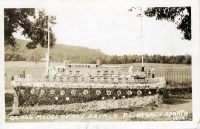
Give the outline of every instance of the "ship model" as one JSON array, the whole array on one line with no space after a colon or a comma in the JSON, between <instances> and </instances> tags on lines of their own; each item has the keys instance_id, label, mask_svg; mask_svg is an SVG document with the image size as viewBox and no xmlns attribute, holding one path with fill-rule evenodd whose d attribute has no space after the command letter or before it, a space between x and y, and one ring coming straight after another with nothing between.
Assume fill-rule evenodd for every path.
<instances>
[{"instance_id":1,"label":"ship model","mask_svg":"<svg viewBox=\"0 0 200 129\"><path fill-rule=\"evenodd\" d=\"M71 111L83 111L94 110L109 109L142 107L149 104L159 105L162 100L161 92L166 86L166 80L162 77L156 79L154 68L144 71L144 66L140 69L136 69L132 66L126 70L122 70L121 66L110 66L101 64L101 60L97 60L97 64L74 64L70 63L70 60L67 60L65 64L60 66L50 67L46 68L47 74L40 78L33 78L30 74L19 77L15 76L11 84L14 88L15 91L13 108L18 110L17 113L22 114L27 113L27 110L45 110L49 109ZM48 106L54 106L51 108Z\"/></svg>"}]
</instances>

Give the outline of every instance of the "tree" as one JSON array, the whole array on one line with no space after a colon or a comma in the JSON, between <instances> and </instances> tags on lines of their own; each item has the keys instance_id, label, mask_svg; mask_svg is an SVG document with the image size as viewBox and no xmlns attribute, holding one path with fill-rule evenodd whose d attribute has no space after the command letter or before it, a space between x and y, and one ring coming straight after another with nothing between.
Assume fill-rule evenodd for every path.
<instances>
[{"instance_id":1,"label":"tree","mask_svg":"<svg viewBox=\"0 0 200 129\"><path fill-rule=\"evenodd\" d=\"M147 8L144 12L144 14L148 17L156 17L156 20L166 20L170 22L177 22L174 24L177 24L177 29L182 31L184 36L183 39L190 40L191 40L191 7L153 7L151 8ZM178 18L178 21L176 21L176 18Z\"/></svg>"},{"instance_id":2,"label":"tree","mask_svg":"<svg viewBox=\"0 0 200 129\"><path fill-rule=\"evenodd\" d=\"M112 56L111 55L110 62L108 63L113 64L118 64L119 60L118 62L118 56L116 55Z\"/></svg>"},{"instance_id":3,"label":"tree","mask_svg":"<svg viewBox=\"0 0 200 129\"><path fill-rule=\"evenodd\" d=\"M50 45L52 48L55 44L55 40L56 41L55 35L52 30L52 26L57 23L55 22L56 18L55 16L47 16L44 9L42 10L36 10L35 8L31 8L27 9L26 8L22 9L20 8L16 8L10 9L6 8L5 10L4 8L4 32L5 36L4 41L5 39L5 45L9 45L8 44L15 47L16 46L15 37L14 39L13 34L14 32L18 32L22 29L21 34L30 39L32 40L25 46L30 49L35 49L38 44L39 44L43 47L47 47L47 37L48 39L47 32L48 21L49 19L50 27ZM38 13L38 17L37 18L36 12Z\"/></svg>"},{"instance_id":4,"label":"tree","mask_svg":"<svg viewBox=\"0 0 200 129\"><path fill-rule=\"evenodd\" d=\"M121 55L121 60L122 62L120 63L124 64L128 63L129 59L128 61L128 56L127 55L123 55L122 57Z\"/></svg>"},{"instance_id":5,"label":"tree","mask_svg":"<svg viewBox=\"0 0 200 129\"><path fill-rule=\"evenodd\" d=\"M183 62L188 65L191 65L192 61L192 59L191 55L186 54L185 56L185 60Z\"/></svg>"},{"instance_id":6,"label":"tree","mask_svg":"<svg viewBox=\"0 0 200 129\"><path fill-rule=\"evenodd\" d=\"M43 48L39 46L37 48L33 50L29 50L26 55L26 60L29 61L34 61L36 63L36 67L39 61L40 62L42 58L46 57L45 56L45 53L44 48Z\"/></svg>"}]
</instances>

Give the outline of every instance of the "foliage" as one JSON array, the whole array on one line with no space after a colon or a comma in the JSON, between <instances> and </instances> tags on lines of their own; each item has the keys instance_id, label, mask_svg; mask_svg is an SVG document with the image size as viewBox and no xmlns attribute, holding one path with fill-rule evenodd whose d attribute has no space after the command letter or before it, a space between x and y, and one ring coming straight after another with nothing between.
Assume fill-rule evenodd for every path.
<instances>
[{"instance_id":1,"label":"foliage","mask_svg":"<svg viewBox=\"0 0 200 129\"><path fill-rule=\"evenodd\" d=\"M5 107L11 107L13 105L14 95L9 93L5 93Z\"/></svg>"},{"instance_id":2,"label":"foliage","mask_svg":"<svg viewBox=\"0 0 200 129\"><path fill-rule=\"evenodd\" d=\"M55 44L56 39L51 27L55 24L56 17L54 16L47 16L47 13L46 15L45 10L37 10L34 8L15 8L9 9L11 8L7 8L5 9L4 10L4 27L5 41L5 45L17 46L16 45L15 38L13 37L13 33L16 32L20 32L21 30L21 34L30 39L31 39L31 41L27 43L26 47L30 49L35 49L38 44L39 44L43 47L47 47L47 42L46 42L48 37L47 34L48 19L49 19L50 27L50 45L52 48ZM36 16L36 12L38 12L38 17Z\"/></svg>"},{"instance_id":3,"label":"foliage","mask_svg":"<svg viewBox=\"0 0 200 129\"><path fill-rule=\"evenodd\" d=\"M45 52L43 49L43 47L42 49L39 45L37 48L37 49L27 51L26 56L26 60L29 61L34 61L36 64L37 67L37 63L41 61L42 58L44 58Z\"/></svg>"},{"instance_id":4,"label":"foliage","mask_svg":"<svg viewBox=\"0 0 200 129\"><path fill-rule=\"evenodd\" d=\"M191 65L191 55L186 54L186 55L169 56L162 55L164 56L157 54L159 55L151 55L145 54L144 57L144 63L154 63L171 64L184 64ZM115 56L110 56L110 61L109 59L108 64L125 64L134 63L138 63L142 62L142 57L138 55L125 55L121 56L113 55Z\"/></svg>"},{"instance_id":5,"label":"foliage","mask_svg":"<svg viewBox=\"0 0 200 129\"><path fill-rule=\"evenodd\" d=\"M21 25L27 24L28 27L30 25L30 21L28 19L29 16L34 16L35 12L35 9L29 8L31 9L6 9L8 8L4 9L4 28L5 40L5 44L10 44L11 46L15 46L15 43L14 38L12 34L13 32L17 32L19 29Z\"/></svg>"},{"instance_id":6,"label":"foliage","mask_svg":"<svg viewBox=\"0 0 200 129\"><path fill-rule=\"evenodd\" d=\"M192 97L192 87L188 87L186 88L175 88L165 89L162 94L164 98L182 98L191 99Z\"/></svg>"},{"instance_id":7,"label":"foliage","mask_svg":"<svg viewBox=\"0 0 200 129\"><path fill-rule=\"evenodd\" d=\"M144 12L145 15L149 17L156 17L156 20L166 20L170 22L176 22L177 26L177 29L182 31L184 36L184 39L189 40L191 40L191 7L150 7L152 8L147 8ZM178 18L178 20L175 19Z\"/></svg>"}]
</instances>

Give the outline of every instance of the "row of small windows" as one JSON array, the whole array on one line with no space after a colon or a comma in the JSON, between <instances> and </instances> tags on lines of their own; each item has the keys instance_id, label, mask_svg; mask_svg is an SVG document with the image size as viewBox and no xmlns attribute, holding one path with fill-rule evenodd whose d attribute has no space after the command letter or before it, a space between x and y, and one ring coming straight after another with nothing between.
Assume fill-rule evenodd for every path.
<instances>
[{"instance_id":1,"label":"row of small windows","mask_svg":"<svg viewBox=\"0 0 200 129\"><path fill-rule=\"evenodd\" d=\"M129 78L104 78L106 77L101 78L97 77L99 78L92 78L94 77L88 78L83 78L75 77L69 78L71 77L66 77L62 78L58 77L54 78L56 77L49 77L49 81L61 81L76 82L120 82L120 83L125 81L126 82L130 82L128 81L133 82L131 81L138 82L145 82L143 81L147 82L151 82L160 81L158 80L149 80L139 79L133 80Z\"/></svg>"},{"instance_id":2,"label":"row of small windows","mask_svg":"<svg viewBox=\"0 0 200 129\"><path fill-rule=\"evenodd\" d=\"M108 78L90 78L90 80L96 80L94 79L100 80L101 79L108 80ZM77 80L79 79L76 77L75 77L73 78L72 79ZM122 78L115 78L118 80L122 80ZM67 80L69 80L72 78L69 77L67 77ZM114 78L109 78L112 80L114 80ZM128 80L128 78L125 78L125 80ZM82 78L83 81L85 78Z\"/></svg>"},{"instance_id":3,"label":"row of small windows","mask_svg":"<svg viewBox=\"0 0 200 129\"><path fill-rule=\"evenodd\" d=\"M99 65L68 65L69 68L73 67L74 68L84 68L97 67Z\"/></svg>"},{"instance_id":4,"label":"row of small windows","mask_svg":"<svg viewBox=\"0 0 200 129\"><path fill-rule=\"evenodd\" d=\"M106 73L110 72L108 71L103 71L102 72ZM75 71L76 73L80 73L80 71ZM95 72L99 73L102 71L95 71ZM110 71L112 73L114 73L114 71ZM69 72L72 73L71 69ZM62 71L61 69L60 71Z\"/></svg>"}]
</instances>

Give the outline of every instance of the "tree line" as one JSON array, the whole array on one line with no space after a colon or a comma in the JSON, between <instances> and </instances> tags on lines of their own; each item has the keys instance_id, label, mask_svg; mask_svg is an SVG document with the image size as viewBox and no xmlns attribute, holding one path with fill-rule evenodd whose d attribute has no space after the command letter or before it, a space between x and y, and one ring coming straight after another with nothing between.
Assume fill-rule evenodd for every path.
<instances>
[{"instance_id":1,"label":"tree line","mask_svg":"<svg viewBox=\"0 0 200 129\"><path fill-rule=\"evenodd\" d=\"M116 55L108 55L103 53L99 50L87 48L88 47L77 46L67 45L57 44L57 45L52 48L54 49L50 49L50 61L53 62L61 62L64 60L71 60L71 62L76 63L86 63L95 64L97 59L101 59L102 63L105 64L123 64L134 63L138 63L142 62L142 56L140 55L124 55L120 56ZM18 39L15 41L19 43L18 44L15 48L9 45L5 45L5 61L34 61L36 64L41 61L42 58L45 58L45 54L47 51L47 49L40 46L39 47L38 45L36 49L27 49L26 46L26 42L28 41ZM156 54L152 55L145 54L143 55L144 59L144 63L154 63L175 64L186 64L191 65L191 55L186 54L184 55L168 56Z\"/></svg>"},{"instance_id":2,"label":"tree line","mask_svg":"<svg viewBox=\"0 0 200 129\"><path fill-rule=\"evenodd\" d=\"M171 64L184 64L191 65L191 55L185 54L186 55L182 55L172 56L174 55L168 56L156 54L152 55L145 54L144 56L143 54L143 59L144 63L154 63ZM123 64L134 63L138 63L142 62L142 56L140 55L125 55L121 56L113 55L115 56L110 56L109 60L108 61L104 60L102 60L104 64L108 63L106 64Z\"/></svg>"}]
</instances>

